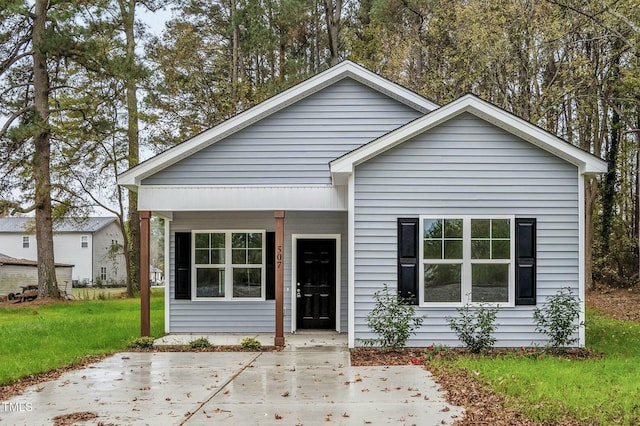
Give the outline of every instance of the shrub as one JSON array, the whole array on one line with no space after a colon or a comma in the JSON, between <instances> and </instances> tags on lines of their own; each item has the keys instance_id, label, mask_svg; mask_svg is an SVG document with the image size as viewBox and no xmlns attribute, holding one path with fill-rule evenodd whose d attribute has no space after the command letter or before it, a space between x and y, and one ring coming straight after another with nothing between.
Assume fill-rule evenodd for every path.
<instances>
[{"instance_id":1,"label":"shrub","mask_svg":"<svg viewBox=\"0 0 640 426\"><path fill-rule=\"evenodd\" d=\"M425 316L415 316L416 306L408 303L411 299L401 297L397 292L392 292L385 283L382 289L374 293L373 297L376 302L372 311L367 315L366 320L368 326L370 330L378 335L378 338L368 339L360 339L365 346L379 346L386 349L396 349L405 346L408 339L423 322Z\"/></svg>"},{"instance_id":2,"label":"shrub","mask_svg":"<svg viewBox=\"0 0 640 426\"><path fill-rule=\"evenodd\" d=\"M128 348L135 349L142 349L153 348L154 338L150 337L138 337L131 340L128 346Z\"/></svg>"},{"instance_id":3,"label":"shrub","mask_svg":"<svg viewBox=\"0 0 640 426\"><path fill-rule=\"evenodd\" d=\"M533 312L533 317L537 325L535 330L546 334L549 338L548 345L555 350L560 350L576 342L578 338L574 337L577 330L584 323L576 321L580 314L580 301L578 297L573 294L571 288L567 287L558 291L554 296L548 297L542 308L536 308Z\"/></svg>"},{"instance_id":4,"label":"shrub","mask_svg":"<svg viewBox=\"0 0 640 426\"><path fill-rule=\"evenodd\" d=\"M199 338L189 342L189 346L194 349L210 347L212 345L211 344L208 339L204 338Z\"/></svg>"},{"instance_id":5,"label":"shrub","mask_svg":"<svg viewBox=\"0 0 640 426\"><path fill-rule=\"evenodd\" d=\"M496 339L492 335L496 328L495 321L498 310L498 307L486 307L483 303L473 309L468 302L465 306L456 309L460 315L456 318L448 317L446 319L451 329L457 334L458 338L467 348L471 353L478 354L492 348Z\"/></svg>"},{"instance_id":6,"label":"shrub","mask_svg":"<svg viewBox=\"0 0 640 426\"><path fill-rule=\"evenodd\" d=\"M426 349L424 355L424 359L427 361L435 361L454 360L454 354L450 350L448 346L444 345L440 345L430 344Z\"/></svg>"},{"instance_id":7,"label":"shrub","mask_svg":"<svg viewBox=\"0 0 640 426\"><path fill-rule=\"evenodd\" d=\"M253 337L246 337L241 340L240 345L245 348L255 349L259 349L263 346L262 345L260 341Z\"/></svg>"}]
</instances>

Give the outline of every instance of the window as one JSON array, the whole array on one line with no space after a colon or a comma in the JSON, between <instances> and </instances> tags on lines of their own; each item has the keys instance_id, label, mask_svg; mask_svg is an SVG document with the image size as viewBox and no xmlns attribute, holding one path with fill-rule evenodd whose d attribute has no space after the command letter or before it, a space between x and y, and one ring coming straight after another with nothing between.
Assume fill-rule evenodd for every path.
<instances>
[{"instance_id":1,"label":"window","mask_svg":"<svg viewBox=\"0 0 640 426\"><path fill-rule=\"evenodd\" d=\"M81 236L81 247L84 248L88 248L88 236Z\"/></svg>"},{"instance_id":2,"label":"window","mask_svg":"<svg viewBox=\"0 0 640 426\"><path fill-rule=\"evenodd\" d=\"M467 302L478 303L482 302L507 304L513 302L512 285L514 279L513 254L514 221L512 217L435 217L421 216L420 223L422 271L420 291L422 304L446 304L459 305Z\"/></svg>"},{"instance_id":3,"label":"window","mask_svg":"<svg viewBox=\"0 0 640 426\"><path fill-rule=\"evenodd\" d=\"M103 266L101 267L100 268L100 278L102 281L106 281L107 277L107 268Z\"/></svg>"},{"instance_id":4,"label":"window","mask_svg":"<svg viewBox=\"0 0 640 426\"><path fill-rule=\"evenodd\" d=\"M30 246L30 237L28 236L23 236L22 239L22 247L25 248L29 248Z\"/></svg>"},{"instance_id":5,"label":"window","mask_svg":"<svg viewBox=\"0 0 640 426\"><path fill-rule=\"evenodd\" d=\"M263 231L195 231L193 241L194 267L193 282L196 298L237 299L264 299L265 287L264 283L265 269L265 235Z\"/></svg>"}]
</instances>

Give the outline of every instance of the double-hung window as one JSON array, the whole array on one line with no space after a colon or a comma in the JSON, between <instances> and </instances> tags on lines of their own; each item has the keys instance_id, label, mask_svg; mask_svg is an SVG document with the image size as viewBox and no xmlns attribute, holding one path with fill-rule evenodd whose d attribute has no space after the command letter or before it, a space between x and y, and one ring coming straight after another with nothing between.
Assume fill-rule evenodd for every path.
<instances>
[{"instance_id":1,"label":"double-hung window","mask_svg":"<svg viewBox=\"0 0 640 426\"><path fill-rule=\"evenodd\" d=\"M233 231L193 231L193 248L194 269L193 278L193 292L196 298L210 298L218 300L237 299L247 300L248 299L261 300L265 299L265 231Z\"/></svg>"},{"instance_id":2,"label":"double-hung window","mask_svg":"<svg viewBox=\"0 0 640 426\"><path fill-rule=\"evenodd\" d=\"M30 237L28 236L23 236L22 239L22 247L25 248L29 248L30 246Z\"/></svg>"},{"instance_id":3,"label":"double-hung window","mask_svg":"<svg viewBox=\"0 0 640 426\"><path fill-rule=\"evenodd\" d=\"M420 276L420 300L422 305L460 305L466 303L513 304L514 298L514 217L494 216L488 217L470 216L448 217L421 216L420 221L420 233L421 237L420 252L422 272Z\"/></svg>"}]
</instances>

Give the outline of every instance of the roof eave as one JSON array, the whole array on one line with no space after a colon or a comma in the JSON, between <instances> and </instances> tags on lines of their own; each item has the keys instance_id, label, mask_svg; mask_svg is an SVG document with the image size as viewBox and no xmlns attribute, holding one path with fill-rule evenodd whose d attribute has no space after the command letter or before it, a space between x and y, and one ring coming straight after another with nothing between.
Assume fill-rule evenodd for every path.
<instances>
[{"instance_id":1,"label":"roof eave","mask_svg":"<svg viewBox=\"0 0 640 426\"><path fill-rule=\"evenodd\" d=\"M337 174L352 173L354 167L440 124L466 112L470 113L553 154L578 167L581 173L595 175L605 173L608 169L605 161L573 145L522 119L472 95L466 95L458 99L359 148L329 163L332 175Z\"/></svg>"}]
</instances>

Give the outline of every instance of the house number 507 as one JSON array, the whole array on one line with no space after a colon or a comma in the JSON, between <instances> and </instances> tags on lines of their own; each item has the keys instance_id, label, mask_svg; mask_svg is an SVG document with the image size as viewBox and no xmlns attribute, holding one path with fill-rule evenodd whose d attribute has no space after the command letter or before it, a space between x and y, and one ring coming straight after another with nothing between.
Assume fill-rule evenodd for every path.
<instances>
[{"instance_id":1,"label":"house number 507","mask_svg":"<svg viewBox=\"0 0 640 426\"><path fill-rule=\"evenodd\" d=\"M282 246L280 245L278 246L277 247L276 260L277 264L277 268L280 268L282 265Z\"/></svg>"}]
</instances>

